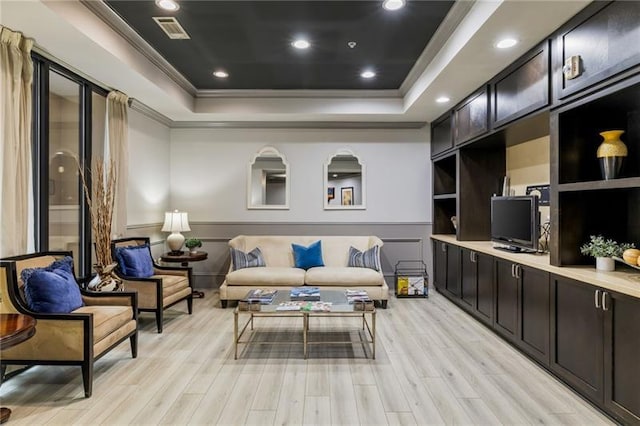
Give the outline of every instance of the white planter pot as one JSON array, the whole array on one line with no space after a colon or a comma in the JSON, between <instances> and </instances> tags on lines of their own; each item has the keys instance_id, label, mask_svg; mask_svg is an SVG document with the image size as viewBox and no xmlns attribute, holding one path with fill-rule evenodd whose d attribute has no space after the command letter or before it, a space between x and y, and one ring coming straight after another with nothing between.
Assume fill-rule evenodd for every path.
<instances>
[{"instance_id":1,"label":"white planter pot","mask_svg":"<svg viewBox=\"0 0 640 426\"><path fill-rule=\"evenodd\" d=\"M615 263L613 258L607 257L597 257L596 260L596 269L600 271L607 271L605 272L614 271L615 269Z\"/></svg>"}]
</instances>

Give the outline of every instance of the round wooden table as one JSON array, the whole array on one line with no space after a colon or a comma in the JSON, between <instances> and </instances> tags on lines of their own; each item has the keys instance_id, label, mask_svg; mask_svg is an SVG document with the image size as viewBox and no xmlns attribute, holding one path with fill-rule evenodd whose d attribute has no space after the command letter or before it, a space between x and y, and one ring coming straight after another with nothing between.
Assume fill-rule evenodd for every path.
<instances>
[{"instance_id":1,"label":"round wooden table","mask_svg":"<svg viewBox=\"0 0 640 426\"><path fill-rule=\"evenodd\" d=\"M208 253L203 251L198 251L194 253L187 251L178 254L174 254L171 252L164 253L160 258L162 262L171 263L180 263L182 267L187 267L189 262L195 262L205 260L208 258ZM200 291L192 290L193 297L202 298L204 297L204 293Z\"/></svg>"},{"instance_id":2,"label":"round wooden table","mask_svg":"<svg viewBox=\"0 0 640 426\"><path fill-rule=\"evenodd\" d=\"M25 341L32 337L36 331L35 327L37 322L33 317L21 314L0 314L0 349L7 349ZM4 407L0 407L0 424L6 422L9 418L11 414L11 409Z\"/></svg>"}]
</instances>

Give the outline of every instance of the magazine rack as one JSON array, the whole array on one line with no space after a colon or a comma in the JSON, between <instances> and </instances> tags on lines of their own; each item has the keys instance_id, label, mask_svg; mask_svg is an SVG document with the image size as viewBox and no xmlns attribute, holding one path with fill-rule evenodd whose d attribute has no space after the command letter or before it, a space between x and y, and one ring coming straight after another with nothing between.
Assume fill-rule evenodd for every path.
<instances>
[{"instance_id":1,"label":"magazine rack","mask_svg":"<svg viewBox=\"0 0 640 426\"><path fill-rule=\"evenodd\" d=\"M428 298L428 276L426 264L420 260L401 260L396 263L394 272L395 282L395 292L397 298L404 298L417 297Z\"/></svg>"}]
</instances>

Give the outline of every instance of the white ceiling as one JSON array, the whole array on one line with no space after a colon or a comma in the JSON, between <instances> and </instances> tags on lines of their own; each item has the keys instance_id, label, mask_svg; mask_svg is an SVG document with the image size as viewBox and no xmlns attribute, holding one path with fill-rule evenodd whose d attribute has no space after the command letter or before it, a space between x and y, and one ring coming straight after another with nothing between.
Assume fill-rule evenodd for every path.
<instances>
[{"instance_id":1,"label":"white ceiling","mask_svg":"<svg viewBox=\"0 0 640 426\"><path fill-rule=\"evenodd\" d=\"M119 90L173 121L172 125L207 124L275 122L304 122L411 123L432 121L543 39L590 2L585 0L551 1L508 0L504 1L482 0L456 5L442 26L445 37L436 37L424 51L425 63L419 64L399 91L368 92L362 93L333 91L257 92L228 92L198 93L186 88L171 77L172 72L152 61L142 45L134 46L78 0L0 0L0 23L35 39L38 48L80 73L107 87ZM516 47L506 50L494 49L493 44L506 35L517 38L520 42ZM452 99L449 104L435 104L435 98L445 94ZM453 15L456 8L466 13L461 21Z\"/></svg>"}]
</instances>

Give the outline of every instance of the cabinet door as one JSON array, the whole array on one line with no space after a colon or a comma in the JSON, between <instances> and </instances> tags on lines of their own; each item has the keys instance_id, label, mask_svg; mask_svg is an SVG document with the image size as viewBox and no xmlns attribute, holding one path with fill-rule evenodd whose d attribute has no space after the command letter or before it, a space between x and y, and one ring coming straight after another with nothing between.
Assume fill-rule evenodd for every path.
<instances>
[{"instance_id":1,"label":"cabinet door","mask_svg":"<svg viewBox=\"0 0 640 426\"><path fill-rule=\"evenodd\" d=\"M432 158L444 152L453 147L452 130L452 117L450 113L447 115L439 119L432 124L431 131L431 154Z\"/></svg>"},{"instance_id":2,"label":"cabinet door","mask_svg":"<svg viewBox=\"0 0 640 426\"><path fill-rule=\"evenodd\" d=\"M518 341L520 348L546 366L549 362L550 318L550 308L549 273L540 270L518 265L517 275L520 281L520 321Z\"/></svg>"},{"instance_id":3,"label":"cabinet door","mask_svg":"<svg viewBox=\"0 0 640 426\"><path fill-rule=\"evenodd\" d=\"M563 277L552 276L552 283L551 287L552 295L551 357L550 368L559 376L582 394L597 403L601 404L603 400L603 340L604 332L603 313L602 309L596 307L596 296L600 294L600 290L593 286Z\"/></svg>"},{"instance_id":4,"label":"cabinet door","mask_svg":"<svg viewBox=\"0 0 640 426\"><path fill-rule=\"evenodd\" d=\"M435 240L433 241L434 275L434 285L437 290L441 291L445 289L445 286L447 274L447 255L446 244L440 241Z\"/></svg>"},{"instance_id":5,"label":"cabinet door","mask_svg":"<svg viewBox=\"0 0 640 426\"><path fill-rule=\"evenodd\" d=\"M605 390L604 397L605 406L618 417L622 423L631 424L640 424L640 370L639 366L640 358L640 299L607 291L603 307L605 314L605 339L604 343L605 353Z\"/></svg>"},{"instance_id":6,"label":"cabinet door","mask_svg":"<svg viewBox=\"0 0 640 426\"><path fill-rule=\"evenodd\" d=\"M491 325L493 318L493 299L494 289L493 258L492 256L476 253L477 275L477 299L476 314L479 319L489 325Z\"/></svg>"},{"instance_id":7,"label":"cabinet door","mask_svg":"<svg viewBox=\"0 0 640 426\"><path fill-rule=\"evenodd\" d=\"M447 245L447 266L446 291L455 298L459 298L461 294L460 289L460 247L452 245Z\"/></svg>"},{"instance_id":8,"label":"cabinet door","mask_svg":"<svg viewBox=\"0 0 640 426\"><path fill-rule=\"evenodd\" d=\"M476 305L477 289L477 266L476 259L477 253L471 250L465 249L461 249L461 300L464 306L471 309L475 309Z\"/></svg>"},{"instance_id":9,"label":"cabinet door","mask_svg":"<svg viewBox=\"0 0 640 426\"><path fill-rule=\"evenodd\" d=\"M513 268L514 264L512 262L496 259L495 262L496 279L495 294L495 302L494 329L504 336L514 340L516 339L518 330L518 282L513 273Z\"/></svg>"},{"instance_id":10,"label":"cabinet door","mask_svg":"<svg viewBox=\"0 0 640 426\"><path fill-rule=\"evenodd\" d=\"M485 87L471 96L455 109L455 119L454 140L456 145L472 139L488 131L488 87Z\"/></svg>"},{"instance_id":11,"label":"cabinet door","mask_svg":"<svg viewBox=\"0 0 640 426\"><path fill-rule=\"evenodd\" d=\"M498 76L494 82L492 94L493 104L493 119L494 127L498 127L541 108L549 104L549 56L548 41L544 42Z\"/></svg>"},{"instance_id":12,"label":"cabinet door","mask_svg":"<svg viewBox=\"0 0 640 426\"><path fill-rule=\"evenodd\" d=\"M558 38L557 60L558 78L558 98L562 99L583 89L593 85L640 63L640 32L637 27L640 20L640 2L634 1L614 1L602 7L602 2L596 2L570 21ZM578 55L582 71L578 77L571 79L566 79L561 69L566 59Z\"/></svg>"}]
</instances>

